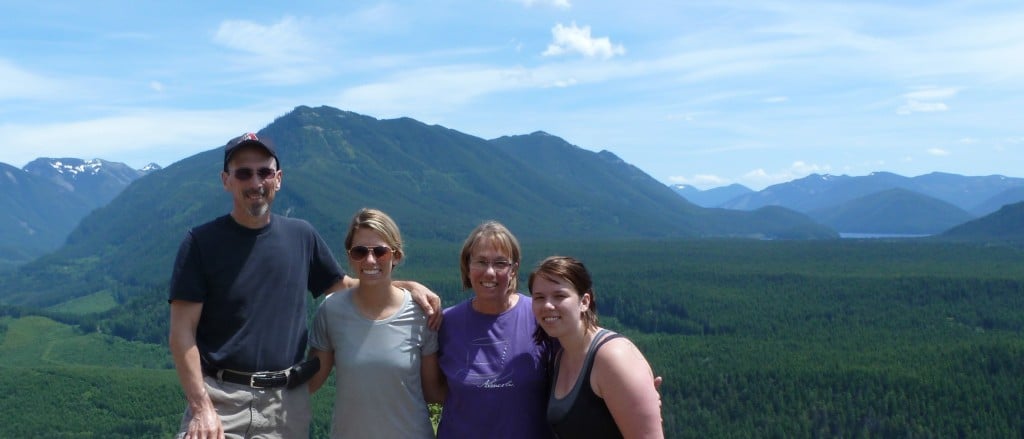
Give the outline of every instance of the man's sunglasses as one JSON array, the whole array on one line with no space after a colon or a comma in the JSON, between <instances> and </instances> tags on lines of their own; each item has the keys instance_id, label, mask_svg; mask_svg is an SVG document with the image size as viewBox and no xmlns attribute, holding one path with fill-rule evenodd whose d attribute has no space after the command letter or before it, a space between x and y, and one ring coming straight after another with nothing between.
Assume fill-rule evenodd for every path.
<instances>
[{"instance_id":1,"label":"man's sunglasses","mask_svg":"<svg viewBox=\"0 0 1024 439\"><path fill-rule=\"evenodd\" d=\"M364 246L354 246L348 250L348 254L353 261L361 261L367 258L371 251L375 259L379 260L383 258L387 255L390 255L393 250L387 246L374 246L370 247Z\"/></svg>"},{"instance_id":2,"label":"man's sunglasses","mask_svg":"<svg viewBox=\"0 0 1024 439\"><path fill-rule=\"evenodd\" d=\"M276 174L277 170L266 167L262 167L257 170L250 168L246 168L238 168L233 171L233 174L235 178L241 181L246 181L252 178L255 173L261 180L266 180L272 177Z\"/></svg>"}]
</instances>

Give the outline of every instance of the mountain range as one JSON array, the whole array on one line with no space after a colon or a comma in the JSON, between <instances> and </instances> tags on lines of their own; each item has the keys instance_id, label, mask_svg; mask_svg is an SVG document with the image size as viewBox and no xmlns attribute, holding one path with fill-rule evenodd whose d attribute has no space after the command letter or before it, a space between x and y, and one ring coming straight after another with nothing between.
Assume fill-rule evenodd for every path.
<instances>
[{"instance_id":1,"label":"mountain range","mask_svg":"<svg viewBox=\"0 0 1024 439\"><path fill-rule=\"evenodd\" d=\"M301 217L307 212L337 221L335 212L322 213L315 196L333 183L329 175L347 178L357 174L380 180L374 186L359 178L342 185L355 190L337 198L340 205L383 205L406 215L411 232L430 239L454 240L480 220L497 216L527 233L540 236L579 237L739 236L777 238L828 237L830 232L894 234L935 234L1024 199L1024 179L999 176L970 177L938 172L911 178L881 171L860 177L816 174L756 191L737 184L702 191L687 185L664 186L607 150L593 153L544 132L485 140L439 126L429 126L408 118L379 120L326 107L299 107L265 128L268 135L281 137L288 148L281 155L296 157L299 166L290 167L284 198L293 202L285 212ZM155 164L136 170L116 161L40 158L19 169L0 163L4 179L0 177L0 266L21 264L60 247L81 219L98 207L105 206L135 180L160 168ZM184 193L175 203L195 203L182 196L209 196L209 184ZM557 212L559 221L533 216L529 212ZM194 209L214 213L210 200L202 199ZM202 175L179 177L201 179Z\"/></svg>"},{"instance_id":2,"label":"mountain range","mask_svg":"<svg viewBox=\"0 0 1024 439\"><path fill-rule=\"evenodd\" d=\"M86 160L74 158L38 158L20 169L0 162L0 265L27 261L59 247L71 231L83 217L96 208L107 204L134 180L160 168L155 164L136 170L122 163L105 161L100 159Z\"/></svg>"},{"instance_id":3,"label":"mountain range","mask_svg":"<svg viewBox=\"0 0 1024 439\"><path fill-rule=\"evenodd\" d=\"M966 176L937 172L915 177L906 177L886 172L877 172L865 176L827 175L816 174L756 191L737 185L700 191L691 186L679 185L672 187L678 194L699 205L744 210L772 205L785 207L808 215L817 221L840 232L904 234L936 234L967 221L993 213L1004 205L1024 201L1024 179L997 175L987 176Z\"/></svg>"},{"instance_id":4,"label":"mountain range","mask_svg":"<svg viewBox=\"0 0 1024 439\"><path fill-rule=\"evenodd\" d=\"M740 196L755 192L751 189L741 184L735 184L703 190L701 190L691 185L681 184L675 184L670 186L675 191L689 201L699 206L712 208L716 207L720 207L725 203Z\"/></svg>"},{"instance_id":5,"label":"mountain range","mask_svg":"<svg viewBox=\"0 0 1024 439\"><path fill-rule=\"evenodd\" d=\"M412 234L429 239L456 240L478 221L496 216L529 236L591 238L738 236L769 238L821 238L835 232L887 234L936 234L1024 199L1024 179L999 176L970 177L938 172L910 178L882 171L859 177L816 174L756 191L737 184L702 191L687 185L666 187L609 151L590 152L544 132L485 140L439 126L429 126L408 118L380 120L327 107L299 107L265 128L267 135L281 137L288 148L281 153L296 165L289 167L283 199L290 202L284 213L326 220L329 232L340 215L317 206L326 187L338 183L345 196L323 196L341 206L377 205L401 212ZM60 247L82 219L96 208L107 205L135 180L161 168L155 164L137 170L116 162L70 158L40 158L19 169L0 163L0 239L0 266L21 264ZM180 192L168 183L162 190L172 203L212 214L224 209L217 190L208 184ZM133 228L117 218L119 212L132 212L121 206L98 221L123 225L122 234ZM77 243L94 225L91 219L75 237ZM202 180L204 176L187 173L177 178ZM556 221L530 212L557 214Z\"/></svg>"},{"instance_id":6,"label":"mountain range","mask_svg":"<svg viewBox=\"0 0 1024 439\"><path fill-rule=\"evenodd\" d=\"M276 144L283 174L283 186L273 206L278 213L303 218L316 226L337 255L351 215L360 207L378 207L396 218L406 239L421 242L460 242L473 227L487 219L501 220L523 240L614 240L722 236L797 239L838 237L834 231L790 210L772 206L752 211L701 208L685 201L664 185L607 151L590 152L544 132L487 140L435 125L427 125L409 118L382 120L333 108L299 106L258 132ZM223 150L217 146L135 180L112 201L83 218L58 251L20 267L6 282L0 279L0 302L44 306L68 299L69 291L55 287L64 281L91 286L69 293L86 295L115 283L124 286L153 285L165 283L177 247L187 229L230 211L232 201L220 185Z\"/></svg>"},{"instance_id":7,"label":"mountain range","mask_svg":"<svg viewBox=\"0 0 1024 439\"><path fill-rule=\"evenodd\" d=\"M971 214L949 201L903 188L883 188L848 199L840 216L826 208L801 211L769 203L749 211L695 205L608 151L589 152L544 131L487 140L410 119L381 120L328 107L298 107L258 132L278 146L284 181L274 212L310 220L338 256L350 216L360 207L379 207L395 217L402 229L410 257L402 272L436 289L450 303L465 298L456 270L458 245L473 226L485 219L497 219L510 226L524 244L524 265L554 250L580 256L602 277L602 318L634 334L656 370L666 377L666 434L697 431L712 436L807 436L823 430L899 436L922 431L942 436L971 431L987 437L1012 437L1018 432L1020 359L1019 334L1019 249L988 243L1024 245L1024 202L1015 203L929 238L888 241L839 240L834 228L819 224L853 216L886 225L920 210L947 212L942 217ZM166 287L176 249L187 229L230 211L231 199L221 186L222 146L212 148L161 169L113 172L106 183L87 177L89 170L118 168L104 162L96 166L68 159L44 159L22 169L0 164L0 212L13 212L46 196L56 201L86 197L95 203L56 249L26 263L0 266L0 387L5 388L0 410L12 415L2 437L158 437L177 427L183 402L166 343L168 329ZM328 434L332 393L319 392L313 399L316 438ZM718 404L684 420L693 397ZM764 243L750 239L677 239L693 237L737 237L794 240ZM41 232L38 214L15 225ZM961 424L914 422L918 419L960 419ZM738 406L743 413L772 413L755 419L734 416ZM963 420L964 407L987 409ZM968 241L967 246L927 242L940 240ZM874 413L868 429L859 413ZM898 401L894 409L877 401Z\"/></svg>"}]
</instances>

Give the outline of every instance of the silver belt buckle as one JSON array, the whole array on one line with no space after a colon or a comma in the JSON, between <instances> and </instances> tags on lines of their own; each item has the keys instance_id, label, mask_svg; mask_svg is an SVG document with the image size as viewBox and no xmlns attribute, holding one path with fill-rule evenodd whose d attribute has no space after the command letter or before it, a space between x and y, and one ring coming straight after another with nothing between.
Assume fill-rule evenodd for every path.
<instances>
[{"instance_id":1,"label":"silver belt buckle","mask_svg":"<svg viewBox=\"0 0 1024 439\"><path fill-rule=\"evenodd\" d=\"M258 380L271 380L277 378L283 378L285 382L281 385L286 385L288 380L288 371L280 372L261 372L253 373L250 377L250 387L255 388L267 388L268 386L259 385L255 382Z\"/></svg>"}]
</instances>

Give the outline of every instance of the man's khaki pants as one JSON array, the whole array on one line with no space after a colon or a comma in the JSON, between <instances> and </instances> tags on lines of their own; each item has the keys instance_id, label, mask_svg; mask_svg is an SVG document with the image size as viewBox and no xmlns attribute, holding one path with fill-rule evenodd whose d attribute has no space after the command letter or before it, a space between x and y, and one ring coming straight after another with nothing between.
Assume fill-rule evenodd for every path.
<instances>
[{"instance_id":1,"label":"man's khaki pants","mask_svg":"<svg viewBox=\"0 0 1024 439\"><path fill-rule=\"evenodd\" d=\"M297 439L308 438L311 419L311 405L307 385L300 385L292 389L282 387L262 389L226 382L218 382L216 378L207 376L204 380L210 397L221 420L226 439L237 439L261 438L268 439ZM176 439L185 437L192 415L190 409L186 408Z\"/></svg>"}]
</instances>

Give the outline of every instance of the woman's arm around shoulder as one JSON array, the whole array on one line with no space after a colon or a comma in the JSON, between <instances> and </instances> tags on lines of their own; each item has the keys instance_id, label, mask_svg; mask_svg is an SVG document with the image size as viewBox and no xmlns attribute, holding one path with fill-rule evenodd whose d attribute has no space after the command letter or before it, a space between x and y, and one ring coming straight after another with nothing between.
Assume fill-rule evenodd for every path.
<instances>
[{"instance_id":1,"label":"woman's arm around shoulder","mask_svg":"<svg viewBox=\"0 0 1024 439\"><path fill-rule=\"evenodd\" d=\"M652 370L644 356L632 342L624 338L609 340L597 353L591 377L591 386L595 393L605 401L619 429L625 438L664 438L660 406L660 396L655 386Z\"/></svg>"},{"instance_id":2,"label":"woman's arm around shoulder","mask_svg":"<svg viewBox=\"0 0 1024 439\"><path fill-rule=\"evenodd\" d=\"M440 297L435 293L423 285L417 282L406 280L394 280L391 285L409 291L412 297L413 301L417 303L428 317L428 327L435 331L439 330L443 316Z\"/></svg>"}]
</instances>

